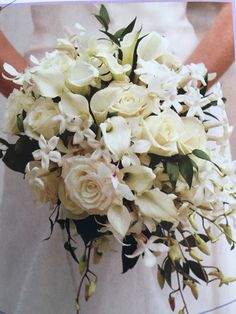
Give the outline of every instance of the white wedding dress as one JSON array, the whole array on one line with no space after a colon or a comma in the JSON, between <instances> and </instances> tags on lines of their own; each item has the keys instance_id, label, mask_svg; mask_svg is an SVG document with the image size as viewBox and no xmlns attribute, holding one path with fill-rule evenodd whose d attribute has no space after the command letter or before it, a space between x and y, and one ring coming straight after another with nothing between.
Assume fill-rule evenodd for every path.
<instances>
[{"instance_id":1,"label":"white wedding dress","mask_svg":"<svg viewBox=\"0 0 236 314\"><path fill-rule=\"evenodd\" d=\"M78 278L78 267L63 248L64 235L57 225L50 241L42 241L49 233L48 208L36 208L26 183L22 182L22 177L6 170L4 186L4 195L2 205L0 237L0 310L7 314L75 314L74 301L77 292ZM81 314L167 314L171 312L168 302L168 289L160 290L157 283L155 269L147 269L140 260L134 269L122 275L120 250L117 244L117 252L113 252L106 255L98 266L92 268L98 276L98 282L97 289L93 297L87 302L82 302ZM131 4L123 3L106 5L111 17L112 30L125 26L137 15L137 26L143 25L143 33L155 30L166 36L170 41L170 49L183 60L188 56L197 44L197 38L192 26L186 16L186 3L160 3ZM72 29L76 21L87 28L92 34L98 25L91 13L98 13L99 4L84 4L42 5L32 7L32 15L35 29L32 43L26 53L27 58L31 54L38 56L42 56L45 50L50 50L55 42L56 38L63 35L63 26L68 24ZM236 303L231 302L236 296L236 284L218 289L212 284L206 288L203 283L197 303L186 289L186 293L190 314L204 313L208 310L230 302L227 307L215 309L210 313L219 314L234 314L236 310ZM235 252L230 255L224 247L224 243L216 248L208 264L217 265L223 264L226 274L236 275L236 256ZM181 306L177 300L177 309Z\"/></svg>"}]
</instances>

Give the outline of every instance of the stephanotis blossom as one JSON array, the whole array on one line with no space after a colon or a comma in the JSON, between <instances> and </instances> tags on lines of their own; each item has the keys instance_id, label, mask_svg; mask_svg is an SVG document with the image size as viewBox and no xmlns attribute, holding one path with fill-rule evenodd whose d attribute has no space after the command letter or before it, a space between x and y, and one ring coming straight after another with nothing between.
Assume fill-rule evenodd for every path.
<instances>
[{"instance_id":1,"label":"stephanotis blossom","mask_svg":"<svg viewBox=\"0 0 236 314\"><path fill-rule=\"evenodd\" d=\"M38 142L39 144L40 149L37 150L33 152L33 156L35 160L41 160L41 165L43 169L48 170L50 161L54 162L58 164L61 162L61 155L58 151L54 151L57 146L59 139L58 137L53 137L48 141L46 141L43 135L41 135Z\"/></svg>"}]
</instances>

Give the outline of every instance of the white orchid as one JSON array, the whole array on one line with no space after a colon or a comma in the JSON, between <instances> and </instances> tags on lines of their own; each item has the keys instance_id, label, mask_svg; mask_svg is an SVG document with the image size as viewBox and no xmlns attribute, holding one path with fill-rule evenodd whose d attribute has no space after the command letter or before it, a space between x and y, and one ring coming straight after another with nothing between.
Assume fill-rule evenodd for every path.
<instances>
[{"instance_id":1,"label":"white orchid","mask_svg":"<svg viewBox=\"0 0 236 314\"><path fill-rule=\"evenodd\" d=\"M148 240L144 237L139 237L137 240L137 248L134 253L130 255L126 255L127 257L132 258L139 257L137 256L143 255L143 259L145 266L150 267L154 267L158 263L160 262L158 258L159 255L163 254L163 255L168 252L168 247L166 246L162 243L156 243L156 242L159 238L156 236L151 236Z\"/></svg>"}]
</instances>

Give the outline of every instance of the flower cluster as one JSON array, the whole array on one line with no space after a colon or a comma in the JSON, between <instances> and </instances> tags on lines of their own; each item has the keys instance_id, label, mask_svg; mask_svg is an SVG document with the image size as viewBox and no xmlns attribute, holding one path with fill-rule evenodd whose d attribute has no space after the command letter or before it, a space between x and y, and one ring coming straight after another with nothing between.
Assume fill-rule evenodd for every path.
<instances>
[{"instance_id":1,"label":"flower cluster","mask_svg":"<svg viewBox=\"0 0 236 314\"><path fill-rule=\"evenodd\" d=\"M5 64L4 69L8 74L7 78L21 86L19 90L14 90L8 100L6 120L9 133L19 137L15 144L10 144L1 138L1 144L7 148L1 150L3 161L14 170L23 172L32 189L36 202L41 205L49 203L52 210L50 218L52 228L57 221L69 235L65 247L80 265L82 279L90 278L86 287L87 299L94 292L97 280L88 276L93 274L88 267L91 248L97 258L108 249L108 243L115 238L123 244L122 254L124 271L134 266L141 255L148 267L157 267L159 284L162 288L165 282L171 286L170 279L174 273L184 279L175 292L181 290L183 285L188 285L197 299L197 277L208 283L210 275L223 284L235 280L224 276L216 267L210 273L203 263L203 254L210 255L207 242L214 243L221 235L226 237L230 245L234 245L230 225L230 219L236 204L235 167L226 153L230 130L224 108L224 101L219 82L208 92L208 81L214 78L203 64L184 65L169 52L167 39L155 32L140 37L140 31L134 30L135 21L113 34L108 32L109 16L103 5L97 17L104 27L103 33L109 38L89 38L81 29L77 35L58 40L55 50L49 53L40 61L31 57L34 66L19 74L12 66ZM78 260L71 242L70 229L75 229L85 242L85 254ZM175 305L172 291L169 298L170 306L174 311ZM181 313L188 312L186 304Z\"/></svg>"}]
</instances>

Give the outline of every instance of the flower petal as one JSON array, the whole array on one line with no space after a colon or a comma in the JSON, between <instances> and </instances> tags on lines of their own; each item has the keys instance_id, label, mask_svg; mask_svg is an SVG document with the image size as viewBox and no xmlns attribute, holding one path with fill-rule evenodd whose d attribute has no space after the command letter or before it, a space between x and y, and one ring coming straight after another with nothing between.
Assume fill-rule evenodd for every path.
<instances>
[{"instance_id":1,"label":"flower petal","mask_svg":"<svg viewBox=\"0 0 236 314\"><path fill-rule=\"evenodd\" d=\"M108 211L107 215L108 219L108 220L112 226L118 233L122 235L122 237L125 237L126 234L130 225L131 219L130 214L127 208L124 206L116 204L114 204Z\"/></svg>"}]
</instances>

